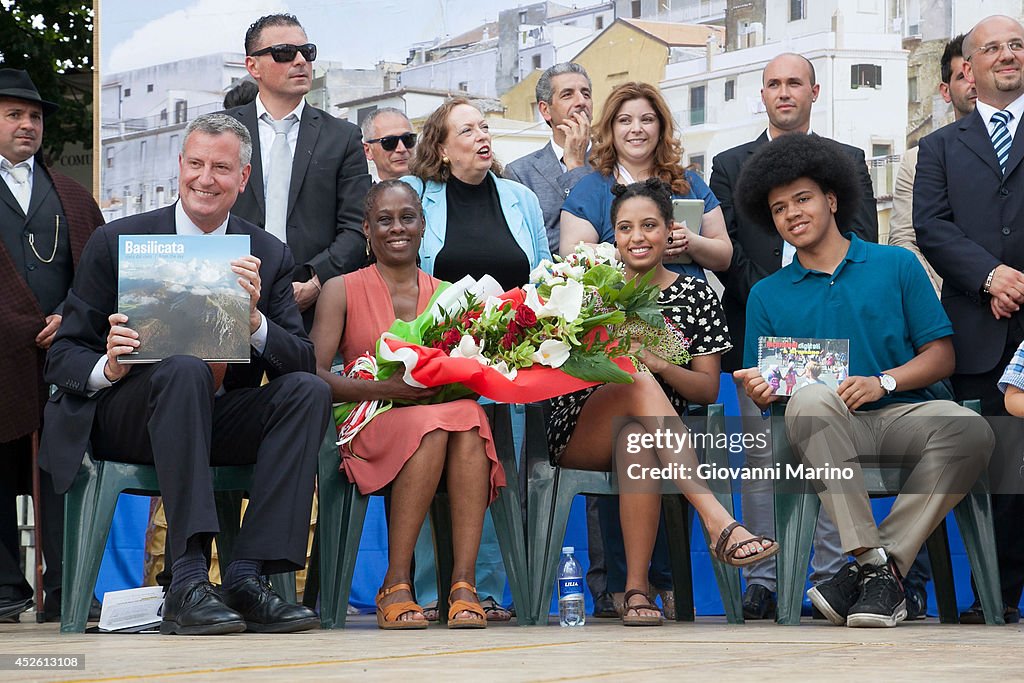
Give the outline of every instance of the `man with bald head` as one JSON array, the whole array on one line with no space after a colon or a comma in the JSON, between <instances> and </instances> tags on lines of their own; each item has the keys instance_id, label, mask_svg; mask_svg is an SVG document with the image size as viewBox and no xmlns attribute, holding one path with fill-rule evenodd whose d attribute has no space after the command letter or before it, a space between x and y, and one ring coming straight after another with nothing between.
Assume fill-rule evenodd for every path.
<instances>
[{"instance_id":1,"label":"man with bald head","mask_svg":"<svg viewBox=\"0 0 1024 683\"><path fill-rule=\"evenodd\" d=\"M943 279L942 302L953 325L956 366L952 381L957 400L980 399L985 416L1008 416L997 383L1018 345L1024 340L1024 318L1019 311L1024 301L1024 142L1017 133L1024 109L1024 29L1018 21L1005 15L983 18L968 34L963 43L964 74L978 91L975 112L921 139L914 193L913 216L920 250ZM1024 516L1024 499L1019 495L995 495L992 499L1005 619L1016 622L1024 578L1024 546L1017 531ZM993 476L993 482L1018 481L1019 456L1010 451L1018 445L998 428L995 462L1013 463L1011 479ZM980 614L977 604L961 618L976 619Z\"/></svg>"},{"instance_id":2,"label":"man with bald head","mask_svg":"<svg viewBox=\"0 0 1024 683\"><path fill-rule=\"evenodd\" d=\"M406 114L396 108L386 107L376 110L367 116L361 125L362 131L364 153L368 162L373 160L378 180L397 179L409 174L409 164L417 137Z\"/></svg>"},{"instance_id":3,"label":"man with bald head","mask_svg":"<svg viewBox=\"0 0 1024 683\"><path fill-rule=\"evenodd\" d=\"M743 368L747 298L754 284L792 262L795 250L785 242L770 222L762 224L741 218L735 208L733 198L742 167L761 146L780 136L790 134L814 134L811 125L812 106L820 94L813 64L800 54L782 53L765 65L761 95L768 118L767 129L756 139L720 153L714 157L710 188L721 203L733 247L732 261L728 271L716 273L725 286L722 300L734 346L723 358L723 371L731 372ZM839 145L854 161L861 190L860 203L849 224L839 226L843 233L852 231L865 241L877 242L877 210L863 150L847 145ZM744 616L748 619L770 618L774 615L776 576L774 559L744 569L748 588L744 597ZM742 500L745 522L752 532L774 537L774 513L771 480L764 479L743 481ZM835 525L822 512L815 534L812 582L823 581L834 575L845 563ZM740 411L748 429L760 418L761 410L740 389L739 394ZM749 467L770 467L772 462L770 449L751 449L746 453Z\"/></svg>"}]
</instances>

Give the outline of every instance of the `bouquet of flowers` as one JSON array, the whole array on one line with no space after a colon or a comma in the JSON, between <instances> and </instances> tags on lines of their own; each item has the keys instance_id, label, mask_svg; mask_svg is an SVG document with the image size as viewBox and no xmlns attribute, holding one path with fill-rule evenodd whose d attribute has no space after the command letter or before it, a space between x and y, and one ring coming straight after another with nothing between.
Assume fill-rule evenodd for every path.
<instances>
[{"instance_id":1,"label":"bouquet of flowers","mask_svg":"<svg viewBox=\"0 0 1024 683\"><path fill-rule=\"evenodd\" d=\"M629 383L636 366L630 356L629 335L624 341L617 332L627 328L653 331L665 325L657 300L658 290L647 278L627 281L613 245L588 246L580 244L571 256L544 261L531 272L528 285L502 293L496 281L485 275L479 282L469 277L438 289L426 311L412 321L397 321L379 338L376 357L357 359L345 371L354 376L383 379L401 371L407 384L418 387L445 386L433 401L444 401L476 393L500 402L523 403L542 400L601 383ZM335 413L343 439L352 440L362 424L389 407L386 403L365 403L337 405Z\"/></svg>"}]
</instances>

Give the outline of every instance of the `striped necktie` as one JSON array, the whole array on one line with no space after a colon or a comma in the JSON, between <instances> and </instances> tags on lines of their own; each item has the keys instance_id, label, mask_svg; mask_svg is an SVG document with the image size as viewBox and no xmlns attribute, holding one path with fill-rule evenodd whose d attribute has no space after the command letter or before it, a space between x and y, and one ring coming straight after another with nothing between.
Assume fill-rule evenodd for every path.
<instances>
[{"instance_id":1,"label":"striped necktie","mask_svg":"<svg viewBox=\"0 0 1024 683\"><path fill-rule=\"evenodd\" d=\"M1007 163L1012 140L1007 124L1013 115L1009 111L1003 110L997 112L992 115L990 120L992 127L990 134L995 152L1002 172L1005 173Z\"/></svg>"}]
</instances>

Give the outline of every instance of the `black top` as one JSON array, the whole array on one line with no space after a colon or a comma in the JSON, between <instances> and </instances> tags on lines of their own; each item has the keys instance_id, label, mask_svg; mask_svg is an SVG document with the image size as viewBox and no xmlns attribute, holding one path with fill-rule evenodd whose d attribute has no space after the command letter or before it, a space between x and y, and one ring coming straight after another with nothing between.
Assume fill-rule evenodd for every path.
<instances>
[{"instance_id":1,"label":"black top","mask_svg":"<svg viewBox=\"0 0 1024 683\"><path fill-rule=\"evenodd\" d=\"M496 183L492 175L488 174L480 185L469 185L452 176L447 183L447 224L445 242L435 260L433 276L453 283L468 274L477 279L488 273L506 290L526 284L529 278L530 264L525 253L513 237L501 208Z\"/></svg>"}]
</instances>

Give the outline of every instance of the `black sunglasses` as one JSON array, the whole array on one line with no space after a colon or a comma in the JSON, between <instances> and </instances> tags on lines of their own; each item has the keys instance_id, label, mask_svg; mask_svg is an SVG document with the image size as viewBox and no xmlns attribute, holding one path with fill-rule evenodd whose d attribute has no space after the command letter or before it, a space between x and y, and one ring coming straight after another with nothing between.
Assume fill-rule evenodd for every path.
<instances>
[{"instance_id":1,"label":"black sunglasses","mask_svg":"<svg viewBox=\"0 0 1024 683\"><path fill-rule=\"evenodd\" d=\"M315 61L317 54L317 48L315 44L308 43L303 45L283 44L276 44L253 52L248 56L261 56L269 53L275 62L283 63L293 61L297 53L301 53L304 58L307 62L311 62Z\"/></svg>"},{"instance_id":2,"label":"black sunglasses","mask_svg":"<svg viewBox=\"0 0 1024 683\"><path fill-rule=\"evenodd\" d=\"M390 135L374 139L367 140L367 144L379 143L384 150L390 152L396 149L400 140L407 149L411 149L416 145L417 134L412 132L399 135Z\"/></svg>"}]
</instances>

